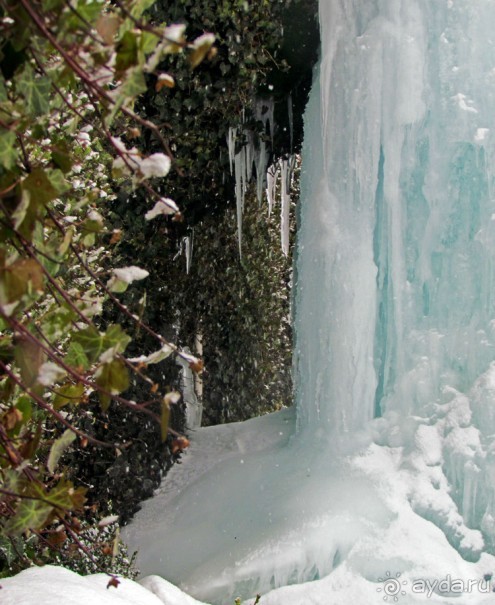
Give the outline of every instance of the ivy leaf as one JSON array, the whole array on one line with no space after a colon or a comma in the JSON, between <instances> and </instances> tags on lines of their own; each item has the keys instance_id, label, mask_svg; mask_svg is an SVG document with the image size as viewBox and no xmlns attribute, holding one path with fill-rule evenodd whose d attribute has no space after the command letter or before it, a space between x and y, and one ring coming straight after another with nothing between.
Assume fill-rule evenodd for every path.
<instances>
[{"instance_id":1,"label":"ivy leaf","mask_svg":"<svg viewBox=\"0 0 495 605\"><path fill-rule=\"evenodd\" d=\"M116 47L117 52L115 66L116 74L119 75L125 72L129 68L136 65L138 61L138 46L137 33L130 31L126 31L118 43Z\"/></svg>"},{"instance_id":2,"label":"ivy leaf","mask_svg":"<svg viewBox=\"0 0 495 605\"><path fill-rule=\"evenodd\" d=\"M114 395L116 395L126 390L129 386L129 376L127 368L121 360L115 359L108 363L103 364L97 371L95 375L96 379L96 384L106 391ZM99 393L101 408L105 411L107 410L110 404L110 398L107 394Z\"/></svg>"},{"instance_id":3,"label":"ivy leaf","mask_svg":"<svg viewBox=\"0 0 495 605\"><path fill-rule=\"evenodd\" d=\"M131 14L134 18L140 18L145 11L154 4L156 0L136 0L132 3Z\"/></svg>"},{"instance_id":4,"label":"ivy leaf","mask_svg":"<svg viewBox=\"0 0 495 605\"><path fill-rule=\"evenodd\" d=\"M69 384L65 385L58 389L55 397L53 401L53 406L57 411L66 405L71 404L78 404L80 401L84 393L84 386L81 382L76 384Z\"/></svg>"},{"instance_id":5,"label":"ivy leaf","mask_svg":"<svg viewBox=\"0 0 495 605\"><path fill-rule=\"evenodd\" d=\"M34 71L30 66L26 66L16 80L17 90L23 97L23 104L29 114L35 117L41 116L49 112L50 102L51 82L47 76L36 77Z\"/></svg>"},{"instance_id":6,"label":"ivy leaf","mask_svg":"<svg viewBox=\"0 0 495 605\"><path fill-rule=\"evenodd\" d=\"M209 52L215 40L215 36L210 33L205 33L194 40L192 47L192 51L188 57L188 61L193 69L199 65L204 59Z\"/></svg>"},{"instance_id":7,"label":"ivy leaf","mask_svg":"<svg viewBox=\"0 0 495 605\"><path fill-rule=\"evenodd\" d=\"M37 217L39 208L45 206L51 201L55 199L70 189L70 185L64 177L62 171L58 169L48 170L40 167L36 168L22 181L21 186L22 197L19 206L14 213L15 225L17 228L27 218L28 224L33 224Z\"/></svg>"},{"instance_id":8,"label":"ivy leaf","mask_svg":"<svg viewBox=\"0 0 495 605\"><path fill-rule=\"evenodd\" d=\"M122 107L128 103L140 94L146 91L147 88L143 72L139 67L133 69L129 69L123 82L113 93L114 103L112 110L105 120L107 124L111 124L113 120Z\"/></svg>"},{"instance_id":9,"label":"ivy leaf","mask_svg":"<svg viewBox=\"0 0 495 605\"><path fill-rule=\"evenodd\" d=\"M93 325L81 330L73 335L72 343L76 343L80 345L88 360L92 363L98 360L102 354L111 349L113 354L123 353L131 339L122 329L119 324L113 324L108 327L106 333L100 333Z\"/></svg>"},{"instance_id":10,"label":"ivy leaf","mask_svg":"<svg viewBox=\"0 0 495 605\"><path fill-rule=\"evenodd\" d=\"M122 84L118 89L119 97L124 99L133 98L146 91L147 89L145 78L142 70L138 67L127 71L126 76Z\"/></svg>"},{"instance_id":11,"label":"ivy leaf","mask_svg":"<svg viewBox=\"0 0 495 605\"><path fill-rule=\"evenodd\" d=\"M14 132L7 130L0 130L0 163L5 169L10 170L15 166L18 155L18 150L16 146L17 139Z\"/></svg>"},{"instance_id":12,"label":"ivy leaf","mask_svg":"<svg viewBox=\"0 0 495 605\"><path fill-rule=\"evenodd\" d=\"M86 499L85 496L86 492L86 488L79 488L75 489L72 482L64 479L62 479L48 492L44 490L42 486L36 486L36 490L39 497L49 502L55 507L59 509L78 511L82 510Z\"/></svg>"},{"instance_id":13,"label":"ivy leaf","mask_svg":"<svg viewBox=\"0 0 495 605\"><path fill-rule=\"evenodd\" d=\"M111 324L104 335L104 345L106 349L112 348L118 353L123 353L131 340L131 337L126 334L119 324Z\"/></svg>"},{"instance_id":14,"label":"ivy leaf","mask_svg":"<svg viewBox=\"0 0 495 605\"><path fill-rule=\"evenodd\" d=\"M24 425L31 420L32 414L32 402L30 398L25 395L21 395L16 402L16 407L22 415L22 421Z\"/></svg>"},{"instance_id":15,"label":"ivy leaf","mask_svg":"<svg viewBox=\"0 0 495 605\"><path fill-rule=\"evenodd\" d=\"M53 508L52 506L39 500L34 500L23 499L19 503L16 509L14 516L9 519L5 525L5 531L7 535L19 535L29 529L34 530L42 528L48 520Z\"/></svg>"},{"instance_id":16,"label":"ivy leaf","mask_svg":"<svg viewBox=\"0 0 495 605\"><path fill-rule=\"evenodd\" d=\"M77 349L72 348L76 353L82 351L91 364L96 361L103 350L102 337L98 330L94 326L90 326L73 334L71 345L80 345Z\"/></svg>"},{"instance_id":17,"label":"ivy leaf","mask_svg":"<svg viewBox=\"0 0 495 605\"><path fill-rule=\"evenodd\" d=\"M50 473L54 473L57 465L60 459L63 454L73 442L75 440L76 436L74 432L68 429L67 429L60 438L56 439L51 448L50 451L47 463L47 468Z\"/></svg>"},{"instance_id":18,"label":"ivy leaf","mask_svg":"<svg viewBox=\"0 0 495 605\"><path fill-rule=\"evenodd\" d=\"M56 144L56 146L52 149L51 158L54 164L64 173L68 173L72 168L73 163L68 144L63 141L61 141Z\"/></svg>"},{"instance_id":19,"label":"ivy leaf","mask_svg":"<svg viewBox=\"0 0 495 605\"><path fill-rule=\"evenodd\" d=\"M147 55L154 51L157 46L159 41L159 37L153 32L141 31L140 42L140 48L143 53Z\"/></svg>"},{"instance_id":20,"label":"ivy leaf","mask_svg":"<svg viewBox=\"0 0 495 605\"><path fill-rule=\"evenodd\" d=\"M26 294L34 292L42 293L44 289L44 280L43 271L38 262L34 259L18 259L8 266L0 270L0 302L3 304L13 302L19 299Z\"/></svg>"},{"instance_id":21,"label":"ivy leaf","mask_svg":"<svg viewBox=\"0 0 495 605\"><path fill-rule=\"evenodd\" d=\"M64 360L66 364L75 369L88 370L90 363L88 357L85 352L83 347L78 341L74 341L70 343L66 356Z\"/></svg>"},{"instance_id":22,"label":"ivy leaf","mask_svg":"<svg viewBox=\"0 0 495 605\"><path fill-rule=\"evenodd\" d=\"M41 347L26 338L18 338L14 353L16 362L21 374L21 377L26 386L32 387L37 380L39 369L44 360L44 353Z\"/></svg>"}]
</instances>

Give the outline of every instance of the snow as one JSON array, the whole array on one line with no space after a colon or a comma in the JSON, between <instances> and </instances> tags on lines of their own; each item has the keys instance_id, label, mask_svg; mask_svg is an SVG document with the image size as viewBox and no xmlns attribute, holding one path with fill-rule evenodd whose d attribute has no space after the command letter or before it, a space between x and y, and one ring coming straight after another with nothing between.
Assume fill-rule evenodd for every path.
<instances>
[{"instance_id":1,"label":"snow","mask_svg":"<svg viewBox=\"0 0 495 605\"><path fill-rule=\"evenodd\" d=\"M210 46L214 44L215 40L215 35L211 33L204 33L198 37L193 41L192 46L194 48L199 48L203 46Z\"/></svg>"},{"instance_id":2,"label":"snow","mask_svg":"<svg viewBox=\"0 0 495 605\"><path fill-rule=\"evenodd\" d=\"M186 27L186 25L182 24L173 24L166 27L163 34L165 39L169 41L174 43L181 44L183 40Z\"/></svg>"},{"instance_id":3,"label":"snow","mask_svg":"<svg viewBox=\"0 0 495 605\"><path fill-rule=\"evenodd\" d=\"M162 153L155 153L143 159L139 163L139 169L144 178L163 177L167 175L171 166L171 161L169 157Z\"/></svg>"},{"instance_id":4,"label":"snow","mask_svg":"<svg viewBox=\"0 0 495 605\"><path fill-rule=\"evenodd\" d=\"M2 605L51 605L62 602L66 605L200 605L203 604L181 593L177 588L160 578L147 578L142 584L121 578L117 587L107 587L110 578L104 574L98 574L84 577L63 568L52 566L30 568L13 577L0 580L0 598Z\"/></svg>"},{"instance_id":5,"label":"snow","mask_svg":"<svg viewBox=\"0 0 495 605\"><path fill-rule=\"evenodd\" d=\"M140 268L136 266L130 266L128 267L118 268L114 268L112 271L113 275L119 280L124 282L130 284L134 281L142 280L149 276L149 272L147 270Z\"/></svg>"},{"instance_id":6,"label":"snow","mask_svg":"<svg viewBox=\"0 0 495 605\"><path fill-rule=\"evenodd\" d=\"M127 359L129 361L135 363L142 363L153 364L158 363L163 360L167 358L174 350L169 344L164 344L159 350L152 353L148 355L143 355L136 357Z\"/></svg>"},{"instance_id":7,"label":"snow","mask_svg":"<svg viewBox=\"0 0 495 605\"><path fill-rule=\"evenodd\" d=\"M37 380L41 385L46 386L51 386L66 375L66 371L56 364L50 361L47 361L42 364L39 369Z\"/></svg>"},{"instance_id":8,"label":"snow","mask_svg":"<svg viewBox=\"0 0 495 605\"><path fill-rule=\"evenodd\" d=\"M149 221L161 215L170 215L174 214L179 211L179 210L175 202L169 198L162 198L155 203L154 207L145 214L145 220Z\"/></svg>"}]
</instances>

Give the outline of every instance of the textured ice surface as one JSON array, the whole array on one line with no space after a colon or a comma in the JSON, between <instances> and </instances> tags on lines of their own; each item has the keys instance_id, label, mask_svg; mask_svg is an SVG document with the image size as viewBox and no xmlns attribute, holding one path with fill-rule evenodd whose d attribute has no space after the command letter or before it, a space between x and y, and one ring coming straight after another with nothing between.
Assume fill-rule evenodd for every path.
<instances>
[{"instance_id":1,"label":"textured ice surface","mask_svg":"<svg viewBox=\"0 0 495 605\"><path fill-rule=\"evenodd\" d=\"M321 0L322 56L306 115L303 177L296 273L295 327L296 341L297 430L287 443L281 414L244 424L198 431L190 468L203 459L212 467L196 476L176 473L162 488L166 497L149 502L127 533L131 545L140 545L142 572L162 574L203 600L230 605L235 595L245 597L264 592L263 605L376 603L396 597L405 603L489 603L492 598L480 589L444 590L439 583L448 576L462 582L478 582L494 571L495 501L495 274L494 125L495 117L495 2L488 0ZM430 596L413 590L419 581L438 583ZM384 593L386 580L402 581L395 596ZM229 445L213 452L216 437Z\"/></svg>"}]
</instances>

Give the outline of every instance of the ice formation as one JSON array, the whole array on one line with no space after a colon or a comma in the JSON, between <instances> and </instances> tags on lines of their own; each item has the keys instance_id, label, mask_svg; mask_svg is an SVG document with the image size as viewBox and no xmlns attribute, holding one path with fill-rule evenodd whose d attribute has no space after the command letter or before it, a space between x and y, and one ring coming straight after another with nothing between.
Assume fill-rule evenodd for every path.
<instances>
[{"instance_id":1,"label":"ice formation","mask_svg":"<svg viewBox=\"0 0 495 605\"><path fill-rule=\"evenodd\" d=\"M242 233L244 202L248 187L255 171L256 179L256 190L258 201L262 201L264 185L268 203L268 212L270 217L276 198L277 183L280 179L281 221L281 246L284 254L288 256L289 248L290 206L290 194L293 171L296 157L292 154L279 160L273 164L268 165L269 155L267 144L263 136L241 127L229 127L227 141L230 171L235 178L236 212L239 252L242 257ZM267 99L258 99L255 109L255 120L262 124L262 132L270 135L273 148L274 122L274 102L272 97ZM292 102L289 96L288 107L291 147L293 138L292 115ZM238 139L242 139L237 149Z\"/></svg>"},{"instance_id":2,"label":"ice formation","mask_svg":"<svg viewBox=\"0 0 495 605\"><path fill-rule=\"evenodd\" d=\"M303 196L298 234L295 311L297 412L294 433L288 412L238 425L199 430L193 445L193 457L164 483L162 493L148 503L126 534L132 546L141 546L140 564L144 573L158 573L202 599L217 604L231 604L235 595L247 598L263 592L262 605L380 603L386 598L406 603L493 603L479 581L493 582L495 537L495 246L494 152L495 112L495 2L485 0L320 0L322 55L306 114L302 188ZM421 593L421 582L435 588Z\"/></svg>"}]
</instances>

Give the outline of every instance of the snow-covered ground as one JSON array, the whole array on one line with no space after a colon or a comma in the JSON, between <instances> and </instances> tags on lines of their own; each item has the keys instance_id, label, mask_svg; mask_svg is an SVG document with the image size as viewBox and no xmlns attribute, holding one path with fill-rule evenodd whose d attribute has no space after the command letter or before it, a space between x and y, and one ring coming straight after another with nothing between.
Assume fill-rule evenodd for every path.
<instances>
[{"instance_id":1,"label":"snow-covered ground","mask_svg":"<svg viewBox=\"0 0 495 605\"><path fill-rule=\"evenodd\" d=\"M213 568L203 564L202 572L184 580L192 585L193 591L213 595L207 602L234 605L233 585L242 589L251 573L260 580L260 568L283 574L285 557L286 569L299 570L300 578L279 581L274 591L263 587L260 605L378 605L386 601L414 605L425 603L448 605L487 605L493 603L492 582L485 579L495 568L494 558L484 553L475 564L464 560L449 543L444 532L435 524L414 512L412 505L413 495L434 498L428 491L429 478L421 478L424 468L414 470L414 460L418 465L417 452L407 458L402 447L391 448L370 443L359 456L347 458L345 476L334 476L333 494L323 493L321 486L322 469L313 466L294 482L300 482L306 503L307 519L292 519L293 530L286 533L279 544L265 536L256 550L242 559L235 558L243 550L234 548L212 555ZM292 443L293 410L284 411L242 423L199 429L193 437L191 449L152 499L145 503L143 511L124 534L133 546L140 545L141 553L139 561L145 574L154 569L153 557L166 577L168 556L182 532L185 540L190 540L196 531L186 534L187 525L197 528L198 520L165 515L199 486L201 490L219 474L225 482L225 468L237 469L241 482L248 482L248 489L254 489L247 477L262 454L275 465L282 463L281 452L298 455ZM118 587L108 586L109 577L102 574L84 577L60 568L48 566L27 570L12 578L1 580L0 603L6 605L88 605L204 605L204 600L198 601L155 573L136 582L122 579ZM190 544L190 562L186 560L188 549L178 551L179 562L170 569L195 567L197 553L205 552L204 537L199 533L196 544ZM225 491L215 502L201 501L192 507L198 512L203 508L206 527L214 521L210 507L228 497L234 506L245 496ZM306 566L309 562L321 566L313 579ZM455 509L444 502L445 514L453 516ZM226 523L226 507L215 512ZM436 507L442 505L443 493L438 489ZM430 459L432 473L439 466ZM252 599L243 600L244 605L252 605ZM332 465L327 464L327 472L333 474ZM244 528L238 527L240 537Z\"/></svg>"},{"instance_id":2,"label":"snow-covered ground","mask_svg":"<svg viewBox=\"0 0 495 605\"><path fill-rule=\"evenodd\" d=\"M5 605L57 605L61 603L67 605L202 605L199 601L187 596L174 586L159 577L148 577L140 583L122 579L117 587L108 587L109 577L104 574L98 574L84 577L63 568L52 566L40 568L32 568L24 571L14 577L0 580L0 604Z\"/></svg>"}]
</instances>

